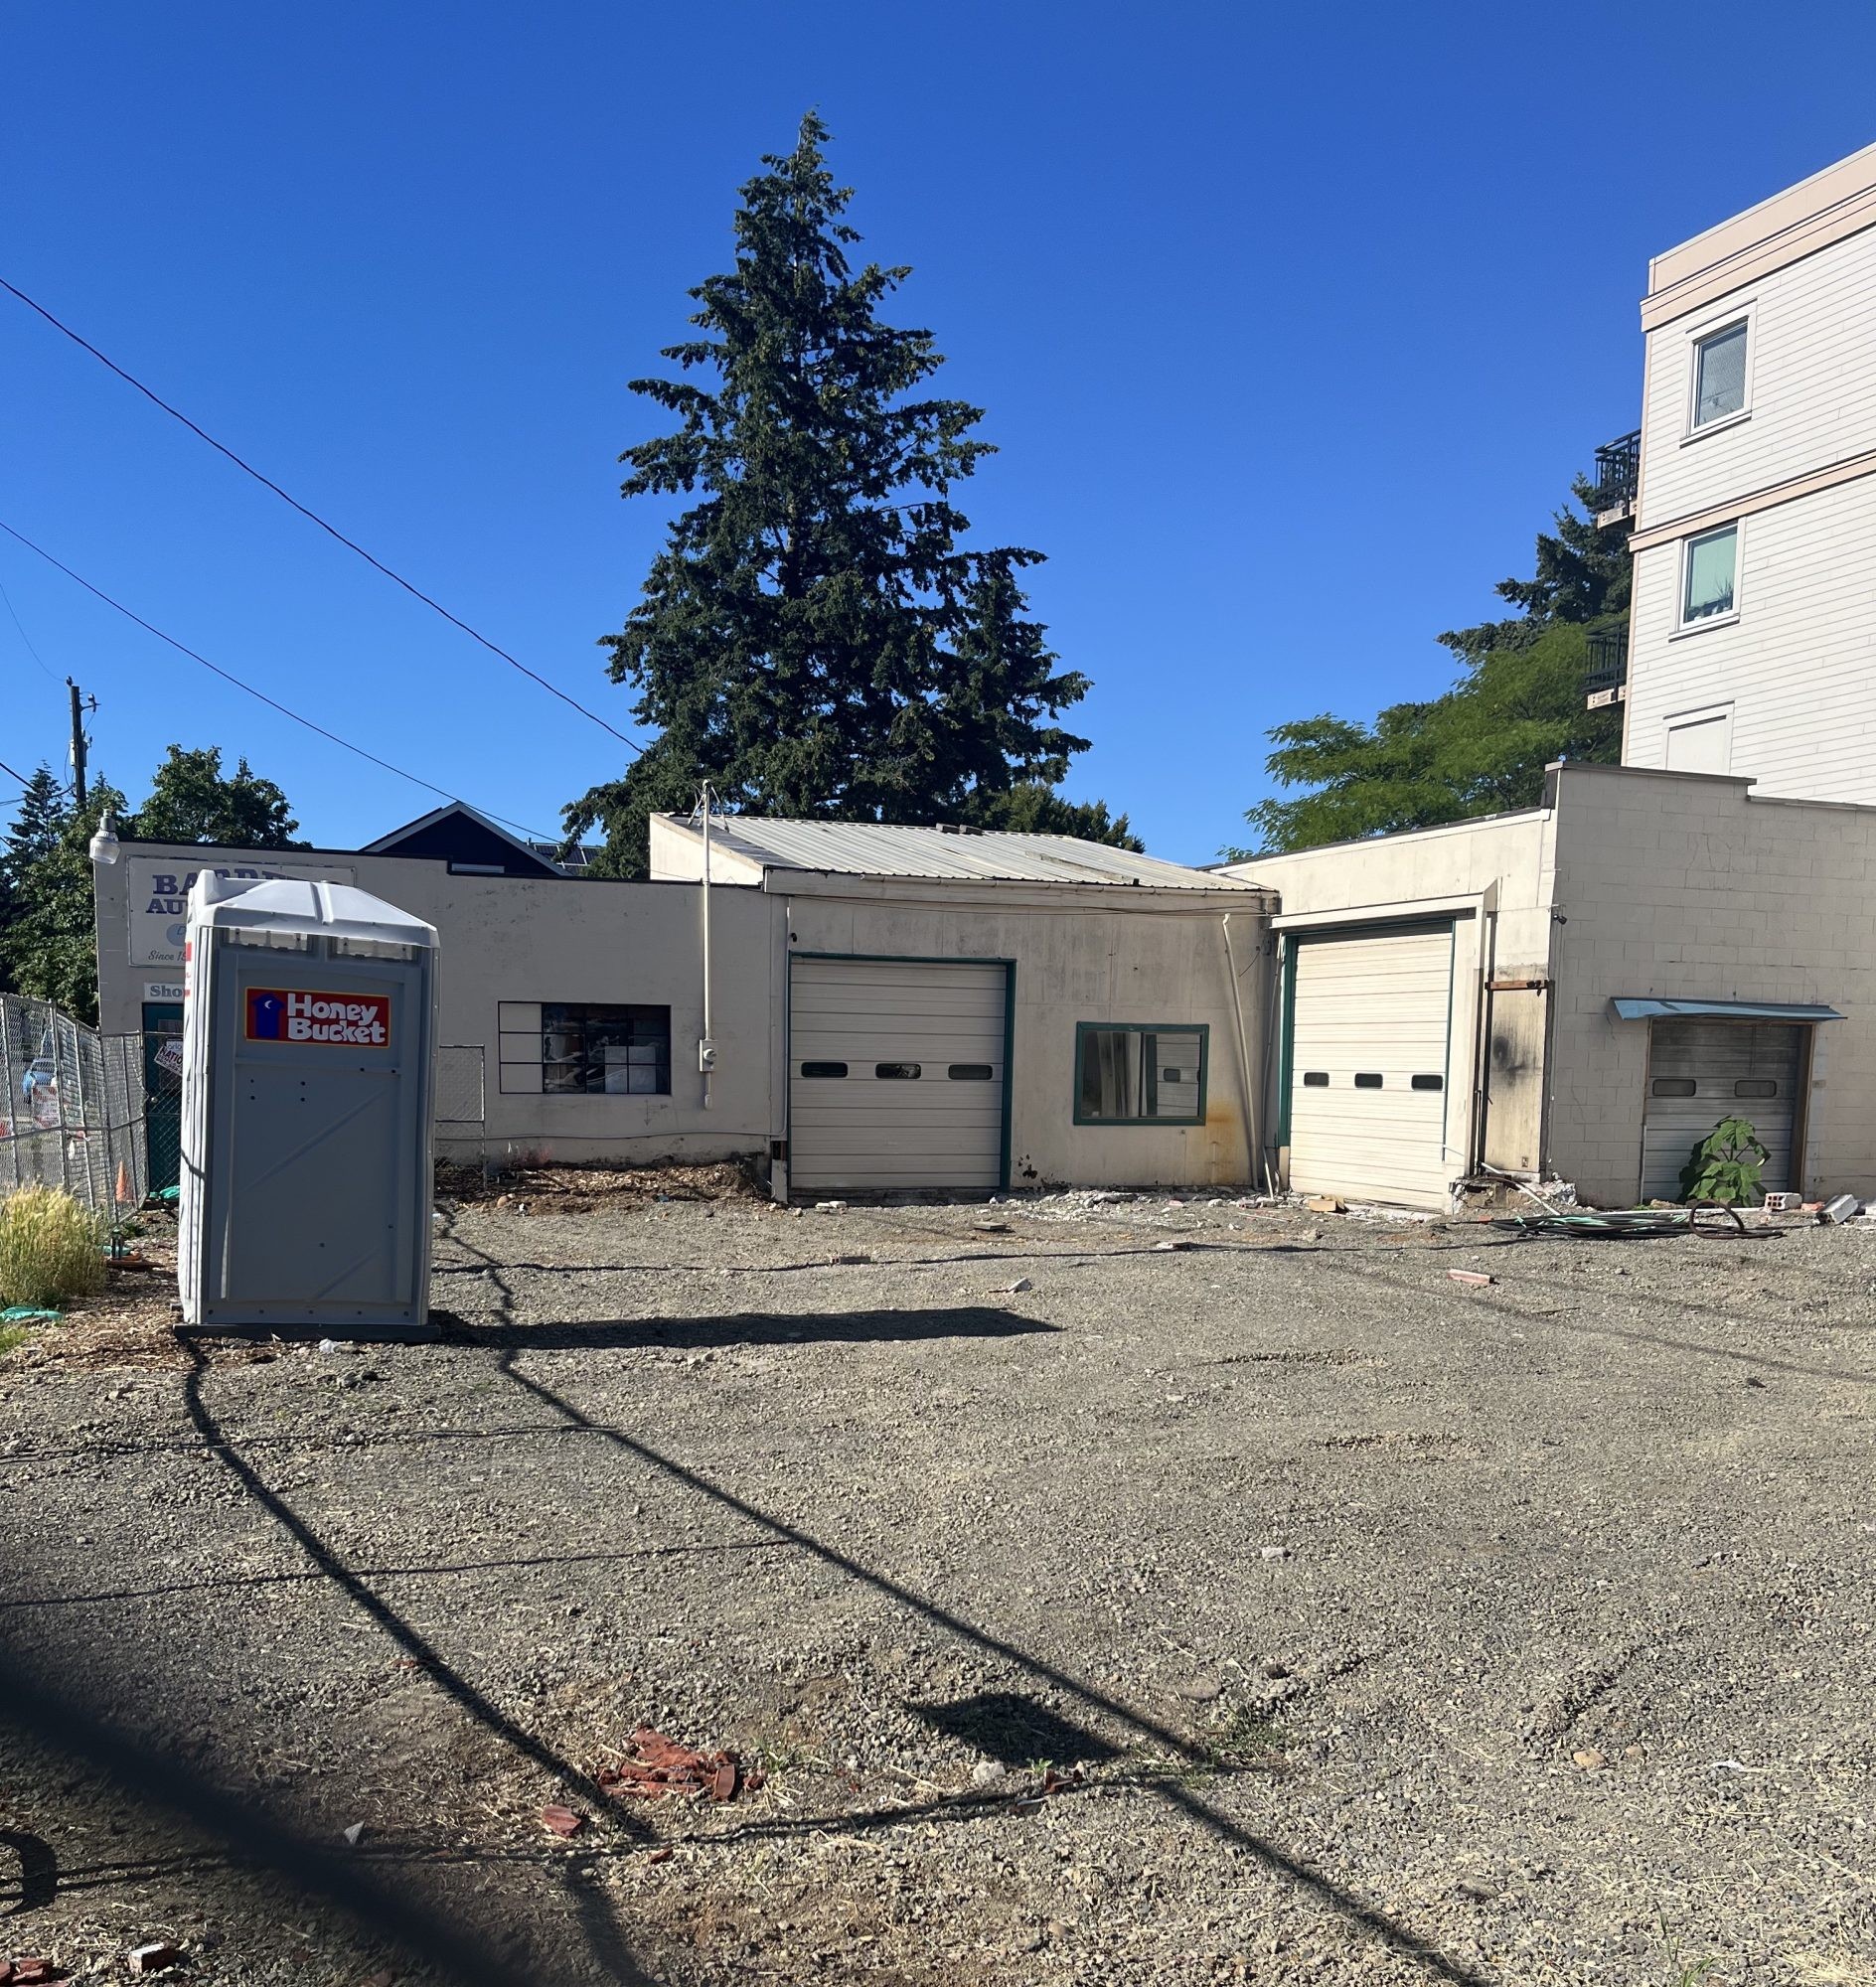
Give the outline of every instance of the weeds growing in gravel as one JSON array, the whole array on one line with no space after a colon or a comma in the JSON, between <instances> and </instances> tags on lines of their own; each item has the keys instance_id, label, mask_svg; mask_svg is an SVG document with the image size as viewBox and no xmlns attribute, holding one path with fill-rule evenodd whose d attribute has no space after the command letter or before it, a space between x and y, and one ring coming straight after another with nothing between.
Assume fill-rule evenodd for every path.
<instances>
[{"instance_id":1,"label":"weeds growing in gravel","mask_svg":"<svg viewBox=\"0 0 1876 1987\"><path fill-rule=\"evenodd\" d=\"M71 1195L49 1187L31 1186L20 1189L0 1203L0 1304L54 1307L94 1293L105 1283L102 1224Z\"/></svg>"},{"instance_id":2,"label":"weeds growing in gravel","mask_svg":"<svg viewBox=\"0 0 1876 1987\"><path fill-rule=\"evenodd\" d=\"M1666 1954L1666 1987L1702 1987L1719 1963L1718 1955L1709 1955L1693 1961L1683 1961L1677 1937L1669 1930L1664 1913L1657 1912L1657 1924Z\"/></svg>"},{"instance_id":3,"label":"weeds growing in gravel","mask_svg":"<svg viewBox=\"0 0 1876 1987\"><path fill-rule=\"evenodd\" d=\"M22 1325L0 1325L0 1356L5 1354L24 1342L30 1335L29 1329Z\"/></svg>"}]
</instances>

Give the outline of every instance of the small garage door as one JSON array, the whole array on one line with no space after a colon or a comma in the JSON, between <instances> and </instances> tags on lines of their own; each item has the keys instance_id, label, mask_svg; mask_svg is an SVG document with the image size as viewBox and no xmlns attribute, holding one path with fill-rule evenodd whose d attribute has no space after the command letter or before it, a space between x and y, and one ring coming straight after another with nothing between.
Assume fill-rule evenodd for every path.
<instances>
[{"instance_id":1,"label":"small garage door","mask_svg":"<svg viewBox=\"0 0 1876 1987\"><path fill-rule=\"evenodd\" d=\"M1695 1146L1725 1118L1736 1116L1749 1120L1770 1154L1761 1178L1766 1190L1784 1190L1796 1184L1793 1151L1799 1092L1807 1064L1807 1028L1791 1024L1692 1019L1654 1019L1650 1024L1648 1087L1645 1110L1642 1198L1680 1199L1680 1175Z\"/></svg>"},{"instance_id":2,"label":"small garage door","mask_svg":"<svg viewBox=\"0 0 1876 1987\"><path fill-rule=\"evenodd\" d=\"M791 972L789 1167L791 1192L996 1189L1003 1180L1007 968L1002 964L796 958Z\"/></svg>"},{"instance_id":3,"label":"small garage door","mask_svg":"<svg viewBox=\"0 0 1876 1987\"><path fill-rule=\"evenodd\" d=\"M1454 947L1453 926L1446 924L1378 934L1301 937L1296 943L1290 1098L1290 1182L1295 1191L1329 1193L1417 1206L1443 1207L1457 1166L1447 1155L1447 1074Z\"/></svg>"}]
</instances>

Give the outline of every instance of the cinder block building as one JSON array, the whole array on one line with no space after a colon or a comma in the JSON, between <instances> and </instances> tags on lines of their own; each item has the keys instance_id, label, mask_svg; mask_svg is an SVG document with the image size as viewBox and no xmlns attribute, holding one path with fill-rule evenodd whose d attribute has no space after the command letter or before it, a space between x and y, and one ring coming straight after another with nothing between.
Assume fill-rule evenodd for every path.
<instances>
[{"instance_id":1,"label":"cinder block building","mask_svg":"<svg viewBox=\"0 0 1876 1987\"><path fill-rule=\"evenodd\" d=\"M1876 1194L1876 726L1867 695L1876 675L1876 146L1654 258L1642 311L1645 353L1642 428L1602 452L1610 529L1633 527L1634 601L1625 654L1591 700L1624 703L1624 765L1554 767L1535 811L1233 865L1278 894L1283 977L1274 1037L1273 1145L1292 1184L1438 1205L1451 1182L1486 1170L1557 1173L1606 1204L1675 1193L1690 1147L1725 1116L1749 1118L1770 1149L1766 1185Z\"/></svg>"}]
</instances>

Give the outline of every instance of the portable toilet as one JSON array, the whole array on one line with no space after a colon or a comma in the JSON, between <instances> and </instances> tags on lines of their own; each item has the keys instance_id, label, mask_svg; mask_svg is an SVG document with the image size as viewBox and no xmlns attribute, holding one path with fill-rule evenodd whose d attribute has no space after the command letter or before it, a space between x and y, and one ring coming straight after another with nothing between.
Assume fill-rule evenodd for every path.
<instances>
[{"instance_id":1,"label":"portable toilet","mask_svg":"<svg viewBox=\"0 0 1876 1987\"><path fill-rule=\"evenodd\" d=\"M203 870L188 900L182 1097L179 1279L184 1327L317 1328L336 1338L427 1336L432 1199L431 1145L435 929L355 886L294 879L242 882Z\"/></svg>"}]
</instances>

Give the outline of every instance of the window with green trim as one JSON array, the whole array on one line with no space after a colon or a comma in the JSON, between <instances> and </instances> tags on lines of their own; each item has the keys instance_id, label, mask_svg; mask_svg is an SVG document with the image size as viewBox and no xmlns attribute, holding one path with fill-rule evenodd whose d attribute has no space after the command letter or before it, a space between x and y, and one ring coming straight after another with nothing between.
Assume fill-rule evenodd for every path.
<instances>
[{"instance_id":1,"label":"window with green trim","mask_svg":"<svg viewBox=\"0 0 1876 1987\"><path fill-rule=\"evenodd\" d=\"M1204 1118L1209 1028L1204 1024L1119 1024L1082 1022L1077 1025L1074 1122L1079 1125L1201 1125Z\"/></svg>"}]
</instances>

